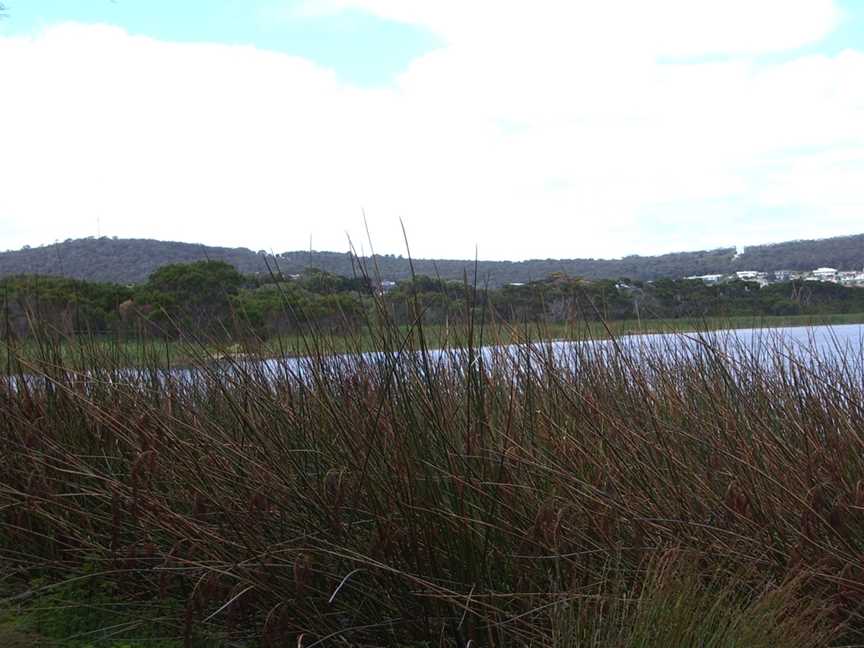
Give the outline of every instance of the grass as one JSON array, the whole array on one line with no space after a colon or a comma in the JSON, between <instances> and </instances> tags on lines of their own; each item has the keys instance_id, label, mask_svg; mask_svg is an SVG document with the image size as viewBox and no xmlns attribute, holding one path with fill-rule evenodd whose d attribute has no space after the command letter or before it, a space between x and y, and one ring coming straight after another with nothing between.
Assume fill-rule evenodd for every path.
<instances>
[{"instance_id":1,"label":"grass","mask_svg":"<svg viewBox=\"0 0 864 648\"><path fill-rule=\"evenodd\" d=\"M207 345L187 348L194 375L163 372L158 345L142 351L139 370L128 372L128 357L91 340L75 345L74 371L67 371L68 352L44 340L37 361L0 380L0 557L10 592L30 592L26 602L6 602L25 629L73 648L135 646L460 646L609 648L790 646L799 648L864 645L864 355L792 356L775 340L768 359L706 330L688 353L674 336L633 356L622 345L585 342L560 354L542 342L480 352L479 345L529 334L471 322L447 330L377 326L342 343L315 334L297 342L305 357L270 368L229 358L214 365ZM377 357L336 355L336 351L383 350ZM558 337L553 328L533 337Z\"/></svg>"},{"instance_id":2,"label":"grass","mask_svg":"<svg viewBox=\"0 0 864 648\"><path fill-rule=\"evenodd\" d=\"M51 641L39 635L22 630L17 622L10 618L0 618L0 644L5 648L51 648Z\"/></svg>"}]
</instances>

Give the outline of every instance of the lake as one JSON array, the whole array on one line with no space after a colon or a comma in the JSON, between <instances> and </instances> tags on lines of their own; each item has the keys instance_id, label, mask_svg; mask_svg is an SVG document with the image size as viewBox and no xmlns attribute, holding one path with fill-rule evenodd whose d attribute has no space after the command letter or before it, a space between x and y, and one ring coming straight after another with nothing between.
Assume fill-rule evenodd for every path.
<instances>
[{"instance_id":1,"label":"lake","mask_svg":"<svg viewBox=\"0 0 864 648\"><path fill-rule=\"evenodd\" d=\"M759 365L767 367L778 360L794 361L808 365L835 365L864 370L864 324L830 326L734 329L708 332L635 334L616 338L579 341L560 340L503 346L484 346L474 352L473 359L481 358L490 363L505 361L525 364L551 360L570 365L591 359L595 360L622 355L634 360L676 356L680 358L719 354L733 365L744 366ZM395 354L371 352L358 355L345 354L331 357L324 364L347 369L362 363L393 362ZM453 363L465 363L471 360L471 353L464 349L429 350L427 358L432 367ZM269 372L301 372L310 360L303 358L280 358L253 362Z\"/></svg>"}]
</instances>

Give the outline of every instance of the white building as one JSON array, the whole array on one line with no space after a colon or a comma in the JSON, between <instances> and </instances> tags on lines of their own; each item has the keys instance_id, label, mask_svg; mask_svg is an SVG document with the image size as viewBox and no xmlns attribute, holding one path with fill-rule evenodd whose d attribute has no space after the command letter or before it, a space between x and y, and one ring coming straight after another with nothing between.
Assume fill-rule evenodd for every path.
<instances>
[{"instance_id":1,"label":"white building","mask_svg":"<svg viewBox=\"0 0 864 648\"><path fill-rule=\"evenodd\" d=\"M760 274L764 274L757 271L737 271L735 274L739 280L748 281L754 281L758 279Z\"/></svg>"},{"instance_id":2,"label":"white building","mask_svg":"<svg viewBox=\"0 0 864 648\"><path fill-rule=\"evenodd\" d=\"M812 275L816 280L823 281L837 281L837 269L833 268L823 267L822 268L818 268L812 271Z\"/></svg>"},{"instance_id":3,"label":"white building","mask_svg":"<svg viewBox=\"0 0 864 648\"><path fill-rule=\"evenodd\" d=\"M707 275L689 276L685 279L692 280L700 280L707 284L712 284L720 282L723 279L724 275L720 274L705 274Z\"/></svg>"},{"instance_id":4,"label":"white building","mask_svg":"<svg viewBox=\"0 0 864 648\"><path fill-rule=\"evenodd\" d=\"M864 272L851 271L849 272L843 272L839 273L839 279L841 283L847 286L864 286Z\"/></svg>"},{"instance_id":5,"label":"white building","mask_svg":"<svg viewBox=\"0 0 864 648\"><path fill-rule=\"evenodd\" d=\"M739 271L735 273L738 280L755 282L759 283L760 287L768 284L768 273L756 271Z\"/></svg>"}]
</instances>

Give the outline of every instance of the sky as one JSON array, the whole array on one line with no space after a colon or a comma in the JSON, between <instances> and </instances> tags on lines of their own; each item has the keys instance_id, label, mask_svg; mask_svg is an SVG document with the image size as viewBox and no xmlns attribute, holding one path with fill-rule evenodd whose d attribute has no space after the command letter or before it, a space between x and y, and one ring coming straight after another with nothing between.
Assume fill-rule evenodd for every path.
<instances>
[{"instance_id":1,"label":"sky","mask_svg":"<svg viewBox=\"0 0 864 648\"><path fill-rule=\"evenodd\" d=\"M403 222L413 256L497 259L617 257L864 233L864 0L330 0L5 0L7 15L0 20L0 251L86 236L144 237L275 251L306 249L391 253L404 255Z\"/></svg>"}]
</instances>

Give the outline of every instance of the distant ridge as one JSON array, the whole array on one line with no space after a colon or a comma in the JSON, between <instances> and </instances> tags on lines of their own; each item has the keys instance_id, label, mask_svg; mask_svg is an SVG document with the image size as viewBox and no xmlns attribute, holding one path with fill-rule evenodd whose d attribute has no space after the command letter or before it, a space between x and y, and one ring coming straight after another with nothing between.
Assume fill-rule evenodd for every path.
<instances>
[{"instance_id":1,"label":"distant ridge","mask_svg":"<svg viewBox=\"0 0 864 648\"><path fill-rule=\"evenodd\" d=\"M702 251L673 253L656 256L629 256L619 259L552 259L519 261L478 261L478 282L496 286L512 282L525 282L545 277L554 271L594 279L627 277L638 281L719 273L725 274L740 270L809 270L823 266L846 270L861 269L864 265L864 234L817 240L804 240L748 247L739 255L734 247ZM266 273L265 253L243 248L232 248L145 239L119 239L102 237L69 240L55 244L0 253L0 277L16 274L36 274L66 276L79 279L129 284L142 282L156 269L165 264L206 259L227 261L244 273ZM348 252L291 251L276 255L276 261L284 274L295 274L310 266L349 277L354 271ZM473 260L414 259L416 273L460 281L466 273L473 280L475 265ZM397 281L411 276L407 258L391 255L377 255L376 262L383 279Z\"/></svg>"}]
</instances>

